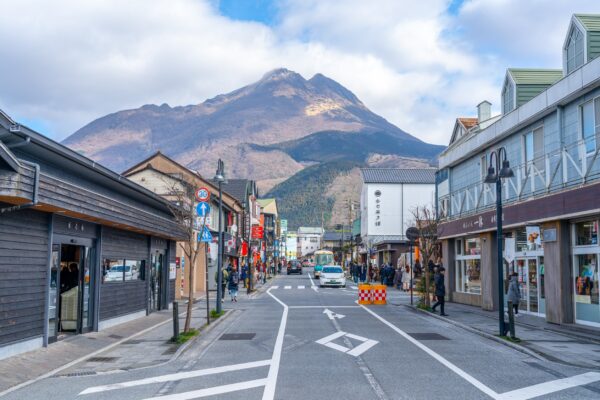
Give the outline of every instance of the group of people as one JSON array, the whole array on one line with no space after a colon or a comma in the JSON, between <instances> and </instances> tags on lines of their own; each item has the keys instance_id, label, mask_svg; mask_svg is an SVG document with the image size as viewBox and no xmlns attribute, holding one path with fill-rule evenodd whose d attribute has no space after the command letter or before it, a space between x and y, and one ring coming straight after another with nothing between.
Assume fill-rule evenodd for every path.
<instances>
[{"instance_id":1,"label":"group of people","mask_svg":"<svg viewBox=\"0 0 600 400\"><path fill-rule=\"evenodd\" d=\"M223 295L227 290L231 298L231 302L237 302L237 297L240 282L242 283L244 288L247 288L252 278L249 265L244 263L238 271L238 267L229 263L223 270L223 277L221 282ZM268 264L264 262L258 262L255 267L254 276L254 281L266 283L268 274L271 273L273 276L276 272L280 273L282 268L282 263L280 262L276 265L272 260ZM215 273L215 282L218 283L218 270ZM224 296L223 296L222 301L224 301Z\"/></svg>"}]
</instances>

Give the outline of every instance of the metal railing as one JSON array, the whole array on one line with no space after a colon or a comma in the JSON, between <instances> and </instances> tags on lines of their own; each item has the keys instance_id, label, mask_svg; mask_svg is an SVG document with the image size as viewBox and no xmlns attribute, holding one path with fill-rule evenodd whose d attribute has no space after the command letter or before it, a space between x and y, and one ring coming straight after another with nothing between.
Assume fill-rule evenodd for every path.
<instances>
[{"instance_id":1,"label":"metal railing","mask_svg":"<svg viewBox=\"0 0 600 400\"><path fill-rule=\"evenodd\" d=\"M508 205L521 201L543 196L596 181L600 178L600 137L590 137L545 154L531 160L517 164L511 159L511 167L514 173L514 177L505 179L503 183L503 204ZM483 179L477 182L453 191L439 199L440 213L446 221L482 212L494 207L496 197L493 185L484 183Z\"/></svg>"}]
</instances>

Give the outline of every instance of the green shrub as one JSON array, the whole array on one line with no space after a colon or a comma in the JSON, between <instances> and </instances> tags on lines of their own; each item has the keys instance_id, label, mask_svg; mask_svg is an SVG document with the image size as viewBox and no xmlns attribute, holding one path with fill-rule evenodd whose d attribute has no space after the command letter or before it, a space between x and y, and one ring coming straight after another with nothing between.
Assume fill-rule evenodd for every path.
<instances>
[{"instance_id":1,"label":"green shrub","mask_svg":"<svg viewBox=\"0 0 600 400\"><path fill-rule=\"evenodd\" d=\"M199 335L199 331L196 329L192 328L187 332L180 333L180 334L176 340L173 336L170 341L178 344L182 344L186 342L190 339L198 335Z\"/></svg>"},{"instance_id":2,"label":"green shrub","mask_svg":"<svg viewBox=\"0 0 600 400\"><path fill-rule=\"evenodd\" d=\"M223 315L224 315L224 311L222 309L220 313L216 313L218 312L214 309L213 308L210 312L210 314L211 318L216 319Z\"/></svg>"}]
</instances>

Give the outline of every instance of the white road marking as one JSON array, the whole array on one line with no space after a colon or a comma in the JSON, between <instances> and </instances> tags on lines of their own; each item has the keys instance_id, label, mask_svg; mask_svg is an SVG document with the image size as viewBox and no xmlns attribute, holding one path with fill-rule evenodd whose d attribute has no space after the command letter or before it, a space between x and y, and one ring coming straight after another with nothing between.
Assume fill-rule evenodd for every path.
<instances>
[{"instance_id":1,"label":"white road marking","mask_svg":"<svg viewBox=\"0 0 600 400\"><path fill-rule=\"evenodd\" d=\"M318 292L318 287L315 285L313 280L309 272L308 276L310 280L311 284L311 289L312 289L316 292Z\"/></svg>"},{"instance_id":2,"label":"white road marking","mask_svg":"<svg viewBox=\"0 0 600 400\"><path fill-rule=\"evenodd\" d=\"M82 395L132 387L156 383L161 383L171 381L177 381L197 377L247 369L261 367L270 365L271 360L261 360L263 361L258 361L232 365L185 372L171 374L131 381L99 386L91 387L78 394Z\"/></svg>"},{"instance_id":3,"label":"white road marking","mask_svg":"<svg viewBox=\"0 0 600 400\"><path fill-rule=\"evenodd\" d=\"M271 286L271 289L277 289L280 287L276 285L275 286Z\"/></svg>"},{"instance_id":4,"label":"white road marking","mask_svg":"<svg viewBox=\"0 0 600 400\"><path fill-rule=\"evenodd\" d=\"M303 285L298 285L298 287L296 288L301 289L305 289L305 286Z\"/></svg>"},{"instance_id":5,"label":"white road marking","mask_svg":"<svg viewBox=\"0 0 600 400\"><path fill-rule=\"evenodd\" d=\"M342 331L338 331L338 332L318 340L315 342L317 343L341 352L347 354L357 357L359 356L375 345L380 342L373 340L369 339L356 335L347 333ZM332 342L339 338L344 336L350 338L363 342L358 346L352 349ZM349 342L348 345L352 345Z\"/></svg>"},{"instance_id":6,"label":"white road marking","mask_svg":"<svg viewBox=\"0 0 600 400\"><path fill-rule=\"evenodd\" d=\"M345 317L345 315L343 315L335 313L328 309L326 309L322 312L327 315L327 317L331 320L336 319L334 318L340 319Z\"/></svg>"},{"instance_id":7,"label":"white road marking","mask_svg":"<svg viewBox=\"0 0 600 400\"><path fill-rule=\"evenodd\" d=\"M322 305L319 305L315 306L288 306L288 308L293 309L300 309L325 308L359 308L359 306L339 305L330 305L326 306Z\"/></svg>"},{"instance_id":8,"label":"white road marking","mask_svg":"<svg viewBox=\"0 0 600 400\"><path fill-rule=\"evenodd\" d=\"M501 394L497 399L506 400L524 400L533 398L567 389L592 383L600 380L600 373L596 372L589 372L583 374L574 376L567 378L555 380L515 390Z\"/></svg>"},{"instance_id":9,"label":"white road marking","mask_svg":"<svg viewBox=\"0 0 600 400\"><path fill-rule=\"evenodd\" d=\"M284 289L288 289L288 290L292 288L292 286L291 286L287 285L289 286L284 286Z\"/></svg>"},{"instance_id":10,"label":"white road marking","mask_svg":"<svg viewBox=\"0 0 600 400\"><path fill-rule=\"evenodd\" d=\"M265 387L263 394L263 400L272 400L274 399L277 380L280 363L283 344L288 314L288 306L271 293L270 289L265 292L283 306L283 313L275 344L268 375L266 381L267 381Z\"/></svg>"},{"instance_id":11,"label":"white road marking","mask_svg":"<svg viewBox=\"0 0 600 400\"><path fill-rule=\"evenodd\" d=\"M351 289L355 289L355 290L359 288L356 286L350 286Z\"/></svg>"},{"instance_id":12,"label":"white road marking","mask_svg":"<svg viewBox=\"0 0 600 400\"><path fill-rule=\"evenodd\" d=\"M145 399L146 400L187 400L227 393L263 386L267 383L267 379L258 379L256 380L248 381L214 387L192 391L163 396L159 396Z\"/></svg>"},{"instance_id":13,"label":"white road marking","mask_svg":"<svg viewBox=\"0 0 600 400\"><path fill-rule=\"evenodd\" d=\"M377 314L366 307L361 305L359 306L409 341L432 357L458 375L470 383L478 389L492 398L497 400L499 395L493 390L472 376L437 353L427 347L400 329Z\"/></svg>"}]
</instances>

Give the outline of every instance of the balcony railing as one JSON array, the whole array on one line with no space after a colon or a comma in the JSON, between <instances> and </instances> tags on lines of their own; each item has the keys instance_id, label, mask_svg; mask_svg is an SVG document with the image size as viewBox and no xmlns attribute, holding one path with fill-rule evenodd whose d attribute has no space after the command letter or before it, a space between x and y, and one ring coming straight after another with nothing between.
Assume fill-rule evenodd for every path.
<instances>
[{"instance_id":1,"label":"balcony railing","mask_svg":"<svg viewBox=\"0 0 600 400\"><path fill-rule=\"evenodd\" d=\"M511 161L511 166L515 177L503 179L503 204L508 205L512 203L527 200L579 186L596 181L600 178L600 164L599 160L600 146L600 137L591 137L573 144L545 154L527 162L516 165ZM496 199L494 184L483 183L483 179L475 183L453 191L448 195L439 198L439 205L442 218L447 219L454 219L482 212L494 207Z\"/></svg>"}]
</instances>

